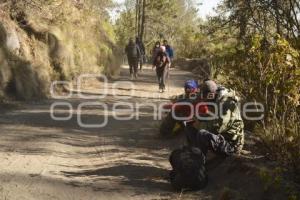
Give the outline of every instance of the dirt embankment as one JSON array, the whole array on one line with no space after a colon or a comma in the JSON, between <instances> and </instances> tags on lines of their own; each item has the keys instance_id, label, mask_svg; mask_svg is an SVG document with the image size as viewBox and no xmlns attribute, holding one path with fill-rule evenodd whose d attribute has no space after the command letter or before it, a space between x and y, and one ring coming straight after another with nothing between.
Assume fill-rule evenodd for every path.
<instances>
[{"instance_id":1,"label":"dirt embankment","mask_svg":"<svg viewBox=\"0 0 300 200\"><path fill-rule=\"evenodd\" d=\"M110 75L118 72L120 64L117 48L114 43L114 36L112 32L112 27L105 20L90 13L83 7L79 7L72 0L49 3L44 3L38 0L33 0L37 4L30 5L24 1L7 1L0 6L0 99L10 96L23 100L36 99L40 99L46 97L49 93L50 83L54 80L70 80L78 75L82 73L106 73Z\"/></svg>"}]
</instances>

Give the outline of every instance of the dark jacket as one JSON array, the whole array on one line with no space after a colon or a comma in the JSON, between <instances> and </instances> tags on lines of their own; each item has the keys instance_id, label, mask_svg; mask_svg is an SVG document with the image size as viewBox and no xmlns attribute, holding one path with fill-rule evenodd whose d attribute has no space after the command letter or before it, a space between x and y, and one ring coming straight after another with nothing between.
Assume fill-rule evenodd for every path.
<instances>
[{"instance_id":1,"label":"dark jacket","mask_svg":"<svg viewBox=\"0 0 300 200\"><path fill-rule=\"evenodd\" d=\"M171 59L175 58L174 57L174 52L173 48L169 45L166 45L166 52L170 58Z\"/></svg>"},{"instance_id":2,"label":"dark jacket","mask_svg":"<svg viewBox=\"0 0 300 200\"><path fill-rule=\"evenodd\" d=\"M164 52L160 51L160 53L159 51L155 59L154 65L155 65L157 69L159 68L163 68L167 66L167 64L169 64L171 62L169 57L166 52Z\"/></svg>"},{"instance_id":3,"label":"dark jacket","mask_svg":"<svg viewBox=\"0 0 300 200\"><path fill-rule=\"evenodd\" d=\"M152 51L152 53L153 65L156 65L156 59L158 54L161 50L160 47L154 47Z\"/></svg>"},{"instance_id":4,"label":"dark jacket","mask_svg":"<svg viewBox=\"0 0 300 200\"><path fill-rule=\"evenodd\" d=\"M138 58L138 60L141 56L141 51L139 47L136 43L132 42L130 43L126 46L125 51L127 55L127 56L129 59L134 58Z\"/></svg>"}]
</instances>

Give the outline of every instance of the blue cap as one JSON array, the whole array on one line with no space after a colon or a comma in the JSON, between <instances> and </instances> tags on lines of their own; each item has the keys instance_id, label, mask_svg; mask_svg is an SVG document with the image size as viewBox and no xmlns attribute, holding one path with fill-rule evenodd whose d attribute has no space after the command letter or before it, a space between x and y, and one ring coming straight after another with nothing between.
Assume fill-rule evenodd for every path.
<instances>
[{"instance_id":1,"label":"blue cap","mask_svg":"<svg viewBox=\"0 0 300 200\"><path fill-rule=\"evenodd\" d=\"M193 89L198 89L199 87L198 82L195 80L187 80L185 83L185 84L184 88L186 89L195 90Z\"/></svg>"}]
</instances>

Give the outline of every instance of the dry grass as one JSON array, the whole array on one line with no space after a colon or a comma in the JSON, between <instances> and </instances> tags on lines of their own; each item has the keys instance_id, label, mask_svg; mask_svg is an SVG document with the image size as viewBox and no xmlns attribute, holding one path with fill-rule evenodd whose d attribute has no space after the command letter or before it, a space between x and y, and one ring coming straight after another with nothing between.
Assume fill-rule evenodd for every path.
<instances>
[{"instance_id":1,"label":"dry grass","mask_svg":"<svg viewBox=\"0 0 300 200\"><path fill-rule=\"evenodd\" d=\"M67 1L55 1L44 3L39 0L34 0L32 5L27 4L22 1L17 2L9 9L0 8L0 13L3 18L0 24L0 41L1 45L0 54L0 60L1 64L0 73L0 96L3 96L7 90L12 94L20 99L44 98L48 93L51 80L59 80L57 79L69 80L83 73L105 73L109 75L117 73L121 63L119 57L119 52L114 44L114 37L111 25L100 19L98 15L85 9L78 9L71 0ZM17 38L20 42L20 48L14 51L6 47L7 35L12 32L16 32ZM8 16L13 16L13 20Z\"/></svg>"}]
</instances>

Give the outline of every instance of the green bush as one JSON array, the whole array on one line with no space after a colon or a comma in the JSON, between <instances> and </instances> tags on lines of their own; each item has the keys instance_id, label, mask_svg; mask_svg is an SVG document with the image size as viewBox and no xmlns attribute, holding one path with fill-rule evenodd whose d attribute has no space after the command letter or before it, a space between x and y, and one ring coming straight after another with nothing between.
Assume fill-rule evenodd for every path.
<instances>
[{"instance_id":1,"label":"green bush","mask_svg":"<svg viewBox=\"0 0 300 200\"><path fill-rule=\"evenodd\" d=\"M300 170L300 128L299 107L300 70L300 58L299 51L293 48L291 44L286 40L278 36L271 41L266 41L261 35L256 35L251 39L249 47L245 47L243 50L234 52L223 57L222 71L224 76L226 76L228 85L243 94L245 100L263 103L265 107L265 119L260 122L257 127L256 132L262 139L270 154L273 158L279 161L299 176Z\"/></svg>"}]
</instances>

